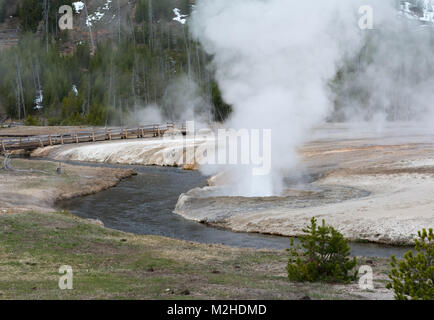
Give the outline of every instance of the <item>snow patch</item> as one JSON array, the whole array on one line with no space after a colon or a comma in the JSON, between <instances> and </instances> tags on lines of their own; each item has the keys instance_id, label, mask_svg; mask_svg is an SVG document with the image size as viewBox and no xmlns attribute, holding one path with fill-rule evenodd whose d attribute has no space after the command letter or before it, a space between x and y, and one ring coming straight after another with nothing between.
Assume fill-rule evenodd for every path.
<instances>
[{"instance_id":1,"label":"snow patch","mask_svg":"<svg viewBox=\"0 0 434 320\"><path fill-rule=\"evenodd\" d=\"M186 23L188 15L182 15L180 9L176 8L174 8L173 11L175 15L175 18L173 18L174 21L178 21L180 23L184 25Z\"/></svg>"},{"instance_id":2,"label":"snow patch","mask_svg":"<svg viewBox=\"0 0 434 320\"><path fill-rule=\"evenodd\" d=\"M93 23L100 21L105 15L105 12L102 12L103 10L106 11L110 10L110 5L112 1L113 0L107 0L105 4L101 7L99 7L96 9L98 10L93 13L88 15L87 19L86 20L86 24L89 28L90 27L94 24Z\"/></svg>"},{"instance_id":3,"label":"snow patch","mask_svg":"<svg viewBox=\"0 0 434 320\"><path fill-rule=\"evenodd\" d=\"M38 90L34 101L35 105L34 109L39 110L43 109L42 103L43 101L43 92L42 90Z\"/></svg>"},{"instance_id":4,"label":"snow patch","mask_svg":"<svg viewBox=\"0 0 434 320\"><path fill-rule=\"evenodd\" d=\"M78 90L76 85L73 85L72 88L72 90L75 96L78 96Z\"/></svg>"},{"instance_id":5,"label":"snow patch","mask_svg":"<svg viewBox=\"0 0 434 320\"><path fill-rule=\"evenodd\" d=\"M72 4L76 13L79 14L84 8L85 4L81 1L76 1L78 2L73 2Z\"/></svg>"}]
</instances>

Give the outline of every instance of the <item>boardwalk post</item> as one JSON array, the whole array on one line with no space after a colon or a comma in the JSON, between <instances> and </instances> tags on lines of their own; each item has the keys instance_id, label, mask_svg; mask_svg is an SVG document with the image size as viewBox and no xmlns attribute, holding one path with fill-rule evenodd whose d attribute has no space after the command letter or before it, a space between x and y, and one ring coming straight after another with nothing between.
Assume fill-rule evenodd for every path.
<instances>
[{"instance_id":1,"label":"boardwalk post","mask_svg":"<svg viewBox=\"0 0 434 320\"><path fill-rule=\"evenodd\" d=\"M51 137L51 133L49 136L49 143L51 147L53 145Z\"/></svg>"},{"instance_id":2,"label":"boardwalk post","mask_svg":"<svg viewBox=\"0 0 434 320\"><path fill-rule=\"evenodd\" d=\"M79 142L78 135L76 131L75 133L75 138L77 145Z\"/></svg>"},{"instance_id":3,"label":"boardwalk post","mask_svg":"<svg viewBox=\"0 0 434 320\"><path fill-rule=\"evenodd\" d=\"M92 135L92 141L95 142L95 133L93 130Z\"/></svg>"},{"instance_id":4,"label":"boardwalk post","mask_svg":"<svg viewBox=\"0 0 434 320\"><path fill-rule=\"evenodd\" d=\"M125 134L124 135L125 139L128 139L128 129L125 129Z\"/></svg>"},{"instance_id":5,"label":"boardwalk post","mask_svg":"<svg viewBox=\"0 0 434 320\"><path fill-rule=\"evenodd\" d=\"M63 145L64 144L63 135L60 136L61 144Z\"/></svg>"},{"instance_id":6,"label":"boardwalk post","mask_svg":"<svg viewBox=\"0 0 434 320\"><path fill-rule=\"evenodd\" d=\"M144 130L142 126L141 131L141 137L144 138Z\"/></svg>"},{"instance_id":7,"label":"boardwalk post","mask_svg":"<svg viewBox=\"0 0 434 320\"><path fill-rule=\"evenodd\" d=\"M108 139L111 140L112 140L111 131L112 130L108 129Z\"/></svg>"},{"instance_id":8,"label":"boardwalk post","mask_svg":"<svg viewBox=\"0 0 434 320\"><path fill-rule=\"evenodd\" d=\"M40 145L42 147L44 147L44 145L42 141L41 136L38 136Z\"/></svg>"}]
</instances>

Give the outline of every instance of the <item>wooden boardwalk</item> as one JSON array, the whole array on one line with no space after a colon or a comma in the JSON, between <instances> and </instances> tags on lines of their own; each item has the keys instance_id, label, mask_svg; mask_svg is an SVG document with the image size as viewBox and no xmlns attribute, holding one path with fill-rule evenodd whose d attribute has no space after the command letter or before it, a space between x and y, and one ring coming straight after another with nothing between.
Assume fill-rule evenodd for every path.
<instances>
[{"instance_id":1,"label":"wooden boardwalk","mask_svg":"<svg viewBox=\"0 0 434 320\"><path fill-rule=\"evenodd\" d=\"M159 137L169 130L176 128L175 124L168 124L162 125L157 125L143 126L136 128L114 128L84 132L79 131L70 133L43 135L24 137L6 138L1 140L0 152L6 153L10 151L19 150L33 150L40 147L69 144L88 143L113 140L128 139L135 139ZM185 128L178 129L184 134L185 132Z\"/></svg>"},{"instance_id":2,"label":"wooden boardwalk","mask_svg":"<svg viewBox=\"0 0 434 320\"><path fill-rule=\"evenodd\" d=\"M0 50L5 49L18 44L19 42L19 33L18 29L0 29Z\"/></svg>"}]
</instances>

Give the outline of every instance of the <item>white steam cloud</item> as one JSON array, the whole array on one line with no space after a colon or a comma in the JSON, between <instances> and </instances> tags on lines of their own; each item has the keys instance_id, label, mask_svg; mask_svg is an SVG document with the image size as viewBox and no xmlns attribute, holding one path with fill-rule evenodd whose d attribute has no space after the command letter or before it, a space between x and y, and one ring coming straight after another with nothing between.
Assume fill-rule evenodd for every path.
<instances>
[{"instance_id":1,"label":"white steam cloud","mask_svg":"<svg viewBox=\"0 0 434 320\"><path fill-rule=\"evenodd\" d=\"M430 22L424 25L420 20L415 18L419 15L424 16L431 13L433 8L427 6L427 0L422 7L420 1L413 1L414 5L419 3L419 8L415 6L410 6L408 2L402 8L387 6L388 1L374 1L375 30L364 33L362 41L363 47L356 55L343 62L339 79L334 85L337 96L337 107L332 119L351 121L374 121L380 119L386 121L433 120L432 116L434 96L434 24ZM411 17L406 11L412 12ZM414 9L410 11L409 7Z\"/></svg>"},{"instance_id":2,"label":"white steam cloud","mask_svg":"<svg viewBox=\"0 0 434 320\"><path fill-rule=\"evenodd\" d=\"M250 170L243 170L236 179L241 191L240 195L257 196L266 196L278 194L283 190L283 177L293 170L297 164L296 148L302 144L313 126L324 120L332 110L332 105L328 83L336 74L339 67L344 58L353 56L362 46L362 31L358 26L360 1L323 0L319 1L265 0L199 0L191 19L191 27L194 37L200 41L207 52L212 56L217 80L226 101L234 106L234 113L227 125L234 128L259 129L272 129L272 172L267 178L251 176Z\"/></svg>"},{"instance_id":3,"label":"white steam cloud","mask_svg":"<svg viewBox=\"0 0 434 320\"><path fill-rule=\"evenodd\" d=\"M181 75L169 81L159 104L155 103L146 105L142 107L140 105L136 106L136 110L130 114L127 121L128 125L159 124L166 122L184 123L187 121L195 121L196 128L206 128L211 120L211 105L205 97L197 83L186 75Z\"/></svg>"}]
</instances>

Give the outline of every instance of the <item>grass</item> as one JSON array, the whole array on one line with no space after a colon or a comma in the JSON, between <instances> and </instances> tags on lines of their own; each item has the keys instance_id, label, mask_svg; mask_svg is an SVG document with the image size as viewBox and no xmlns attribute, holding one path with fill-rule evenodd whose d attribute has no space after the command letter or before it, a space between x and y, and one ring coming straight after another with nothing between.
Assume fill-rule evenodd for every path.
<instances>
[{"instance_id":1,"label":"grass","mask_svg":"<svg viewBox=\"0 0 434 320\"><path fill-rule=\"evenodd\" d=\"M23 170L32 170L37 171L34 173L41 173L38 171L41 171L45 173L43 174L53 175L56 173L56 169L58 165L56 162L42 161L30 161L27 159L14 158L11 160L11 164L13 168ZM0 161L3 162L3 157L0 157Z\"/></svg>"},{"instance_id":2,"label":"grass","mask_svg":"<svg viewBox=\"0 0 434 320\"><path fill-rule=\"evenodd\" d=\"M299 299L307 295L316 299L356 299L362 297L350 290L343 290L341 286L290 283L287 279L285 269L288 255L282 251L271 251L227 248L219 245L206 245L154 236L138 236L108 229L73 216L66 212L58 213L33 213L0 215L0 299ZM58 283L60 275L58 271L61 265L70 265L73 269L73 290L59 290ZM378 259L377 263L386 269L386 262Z\"/></svg>"}]
</instances>

